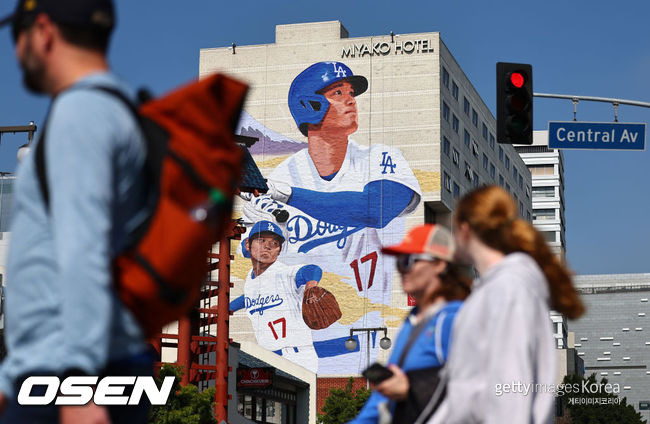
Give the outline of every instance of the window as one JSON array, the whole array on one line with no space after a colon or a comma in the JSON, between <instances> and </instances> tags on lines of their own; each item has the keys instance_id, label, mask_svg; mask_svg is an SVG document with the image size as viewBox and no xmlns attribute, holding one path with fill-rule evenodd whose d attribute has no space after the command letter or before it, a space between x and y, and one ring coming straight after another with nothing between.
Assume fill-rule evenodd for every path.
<instances>
[{"instance_id":1,"label":"window","mask_svg":"<svg viewBox=\"0 0 650 424\"><path fill-rule=\"evenodd\" d=\"M505 187L506 191L509 193L511 192L511 188L508 182L507 184L506 182Z\"/></svg>"},{"instance_id":2,"label":"window","mask_svg":"<svg viewBox=\"0 0 650 424\"><path fill-rule=\"evenodd\" d=\"M555 215L556 213L555 209L536 209L533 211L533 215L534 219L539 220L551 220L555 219Z\"/></svg>"},{"instance_id":3,"label":"window","mask_svg":"<svg viewBox=\"0 0 650 424\"><path fill-rule=\"evenodd\" d=\"M473 172L470 166L467 162L464 163L465 167L465 172L464 174L468 180L472 181Z\"/></svg>"},{"instance_id":4,"label":"window","mask_svg":"<svg viewBox=\"0 0 650 424\"><path fill-rule=\"evenodd\" d=\"M445 67L442 67L442 82L444 86L448 89L449 89L449 74Z\"/></svg>"},{"instance_id":5,"label":"window","mask_svg":"<svg viewBox=\"0 0 650 424\"><path fill-rule=\"evenodd\" d=\"M457 134L459 131L459 120L455 114L452 114L452 128Z\"/></svg>"},{"instance_id":6,"label":"window","mask_svg":"<svg viewBox=\"0 0 650 424\"><path fill-rule=\"evenodd\" d=\"M515 200L515 205L516 205L518 201L518 197L516 193L514 195L513 193L514 202Z\"/></svg>"},{"instance_id":7,"label":"window","mask_svg":"<svg viewBox=\"0 0 650 424\"><path fill-rule=\"evenodd\" d=\"M520 200L519 203L519 214L522 218L524 215L524 209L523 204Z\"/></svg>"},{"instance_id":8,"label":"window","mask_svg":"<svg viewBox=\"0 0 650 424\"><path fill-rule=\"evenodd\" d=\"M544 197L555 197L555 187L544 186L542 187L533 187L532 190L533 198Z\"/></svg>"},{"instance_id":9,"label":"window","mask_svg":"<svg viewBox=\"0 0 650 424\"><path fill-rule=\"evenodd\" d=\"M467 98L465 96L464 98L464 102L463 104L464 112L469 118L470 108L470 104Z\"/></svg>"},{"instance_id":10,"label":"window","mask_svg":"<svg viewBox=\"0 0 650 424\"><path fill-rule=\"evenodd\" d=\"M520 189L523 189L523 178L521 174L520 174L518 178L518 181ZM525 192L528 194L528 191Z\"/></svg>"},{"instance_id":11,"label":"window","mask_svg":"<svg viewBox=\"0 0 650 424\"><path fill-rule=\"evenodd\" d=\"M490 175L493 180L495 179L495 166L494 164L490 162Z\"/></svg>"},{"instance_id":12,"label":"window","mask_svg":"<svg viewBox=\"0 0 650 424\"><path fill-rule=\"evenodd\" d=\"M451 191L451 177L445 172L443 172L444 180L444 186L447 191Z\"/></svg>"},{"instance_id":13,"label":"window","mask_svg":"<svg viewBox=\"0 0 650 424\"><path fill-rule=\"evenodd\" d=\"M457 99L458 101L459 93L459 88L457 84L453 81L452 82L452 95L456 101Z\"/></svg>"},{"instance_id":14,"label":"window","mask_svg":"<svg viewBox=\"0 0 650 424\"><path fill-rule=\"evenodd\" d=\"M502 188L504 185L504 179L502 175L500 173L499 176L499 184Z\"/></svg>"},{"instance_id":15,"label":"window","mask_svg":"<svg viewBox=\"0 0 650 424\"><path fill-rule=\"evenodd\" d=\"M470 135L467 130L464 130L464 143L467 148L470 148Z\"/></svg>"},{"instance_id":16,"label":"window","mask_svg":"<svg viewBox=\"0 0 650 424\"><path fill-rule=\"evenodd\" d=\"M482 125L482 136L487 142L488 138L488 131L487 127L484 122Z\"/></svg>"},{"instance_id":17,"label":"window","mask_svg":"<svg viewBox=\"0 0 650 424\"><path fill-rule=\"evenodd\" d=\"M499 160L502 161L503 161L503 149L500 145L499 147L499 151L498 149L499 155Z\"/></svg>"},{"instance_id":18,"label":"window","mask_svg":"<svg viewBox=\"0 0 650 424\"><path fill-rule=\"evenodd\" d=\"M474 188L480 187L479 186L479 177L478 173L475 172L474 171L472 180Z\"/></svg>"},{"instance_id":19,"label":"window","mask_svg":"<svg viewBox=\"0 0 650 424\"><path fill-rule=\"evenodd\" d=\"M530 198L530 189L528 185L526 185L525 194L526 192L526 197L529 198Z\"/></svg>"},{"instance_id":20,"label":"window","mask_svg":"<svg viewBox=\"0 0 650 424\"><path fill-rule=\"evenodd\" d=\"M516 184L518 177L518 172L515 166L513 166L513 180Z\"/></svg>"},{"instance_id":21,"label":"window","mask_svg":"<svg viewBox=\"0 0 650 424\"><path fill-rule=\"evenodd\" d=\"M453 148L453 162L458 168L459 164L459 153L457 149L455 148Z\"/></svg>"},{"instance_id":22,"label":"window","mask_svg":"<svg viewBox=\"0 0 650 424\"><path fill-rule=\"evenodd\" d=\"M450 112L449 106L443 100L443 105L442 112L443 118L448 122L449 122L449 118Z\"/></svg>"},{"instance_id":23,"label":"window","mask_svg":"<svg viewBox=\"0 0 650 424\"><path fill-rule=\"evenodd\" d=\"M472 109L472 122L476 128L477 126L478 128L478 115L476 110L474 109Z\"/></svg>"},{"instance_id":24,"label":"window","mask_svg":"<svg viewBox=\"0 0 650 424\"><path fill-rule=\"evenodd\" d=\"M479 152L477 143L473 140L472 141L472 152L475 157L478 157L478 154Z\"/></svg>"},{"instance_id":25,"label":"window","mask_svg":"<svg viewBox=\"0 0 650 424\"><path fill-rule=\"evenodd\" d=\"M531 215L530 211L527 211L526 213L526 217L527 221L531 221Z\"/></svg>"},{"instance_id":26,"label":"window","mask_svg":"<svg viewBox=\"0 0 650 424\"><path fill-rule=\"evenodd\" d=\"M530 171L532 176L541 175L554 175L554 166L552 165L530 165L529 168Z\"/></svg>"},{"instance_id":27,"label":"window","mask_svg":"<svg viewBox=\"0 0 650 424\"><path fill-rule=\"evenodd\" d=\"M443 136L443 152L448 158L450 155L450 142L447 138Z\"/></svg>"},{"instance_id":28,"label":"window","mask_svg":"<svg viewBox=\"0 0 650 424\"><path fill-rule=\"evenodd\" d=\"M457 183L454 182L453 185L453 198L456 199L459 197L460 193L460 188Z\"/></svg>"},{"instance_id":29,"label":"window","mask_svg":"<svg viewBox=\"0 0 650 424\"><path fill-rule=\"evenodd\" d=\"M495 138L493 134L491 132L489 135L489 144L492 150L494 150L495 146Z\"/></svg>"},{"instance_id":30,"label":"window","mask_svg":"<svg viewBox=\"0 0 650 424\"><path fill-rule=\"evenodd\" d=\"M488 169L488 158L486 154L484 154L483 153L482 158L483 169L487 171Z\"/></svg>"},{"instance_id":31,"label":"window","mask_svg":"<svg viewBox=\"0 0 650 424\"><path fill-rule=\"evenodd\" d=\"M505 159L505 166L508 171L510 168L510 160L508 156L506 154Z\"/></svg>"}]
</instances>

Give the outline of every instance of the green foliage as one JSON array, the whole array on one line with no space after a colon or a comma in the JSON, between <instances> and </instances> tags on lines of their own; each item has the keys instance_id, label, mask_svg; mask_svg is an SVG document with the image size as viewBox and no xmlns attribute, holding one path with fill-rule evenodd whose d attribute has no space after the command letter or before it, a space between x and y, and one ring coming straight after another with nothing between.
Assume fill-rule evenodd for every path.
<instances>
[{"instance_id":1,"label":"green foliage","mask_svg":"<svg viewBox=\"0 0 650 424\"><path fill-rule=\"evenodd\" d=\"M636 412L632 405L628 405L625 396L621 400L613 387L605 378L598 382L594 373L587 378L583 378L577 375L565 376L563 380L564 387L570 386L574 390L561 394L563 403L570 413L572 424L641 424L645 423L640 414ZM587 399L586 404L582 404L581 399Z\"/></svg>"},{"instance_id":2,"label":"green foliage","mask_svg":"<svg viewBox=\"0 0 650 424\"><path fill-rule=\"evenodd\" d=\"M170 397L165 405L157 406L152 407L149 418L149 423L164 424L217 424L213 415L215 396L215 389L211 388L200 392L196 386L192 385L181 387L180 382L183 372L181 368L170 364L164 364L157 379L157 383L160 387L165 376L174 376L175 380Z\"/></svg>"},{"instance_id":3,"label":"green foliage","mask_svg":"<svg viewBox=\"0 0 650 424\"><path fill-rule=\"evenodd\" d=\"M326 399L323 409L324 414L318 414L317 424L342 424L347 422L356 417L372 392L364 388L360 388L355 393L352 389L354 378L350 377L346 385L345 389L331 389L329 395Z\"/></svg>"}]
</instances>

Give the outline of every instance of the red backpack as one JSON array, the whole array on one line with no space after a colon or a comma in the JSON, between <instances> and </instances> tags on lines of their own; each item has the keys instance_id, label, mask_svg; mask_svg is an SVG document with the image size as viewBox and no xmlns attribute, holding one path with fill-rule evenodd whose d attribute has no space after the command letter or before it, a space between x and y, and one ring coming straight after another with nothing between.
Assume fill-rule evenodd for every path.
<instances>
[{"instance_id":1,"label":"red backpack","mask_svg":"<svg viewBox=\"0 0 650 424\"><path fill-rule=\"evenodd\" d=\"M146 174L150 181L154 206L150 216L134 233L131 245L113 259L114 283L121 299L137 318L146 335L156 334L165 325L187 314L199 300L202 285L208 271L208 253L210 248L221 239L231 220L233 197L240 179L242 160L242 148L235 143L234 129L237 124L247 89L246 85L223 75L214 75L176 90L165 96L145 103L139 108L119 91L109 87L97 86L82 88L100 90L118 98L132 111L144 135L147 148L145 164ZM49 194L45 168L44 142L46 138L44 130L35 152L37 173L45 205L49 210Z\"/></svg>"}]
</instances>

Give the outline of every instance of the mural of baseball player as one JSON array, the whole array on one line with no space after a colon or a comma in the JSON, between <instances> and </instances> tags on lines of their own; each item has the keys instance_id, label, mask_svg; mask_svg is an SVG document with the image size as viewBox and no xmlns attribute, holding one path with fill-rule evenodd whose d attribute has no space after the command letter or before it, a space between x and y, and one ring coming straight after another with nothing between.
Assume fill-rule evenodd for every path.
<instances>
[{"instance_id":1,"label":"mural of baseball player","mask_svg":"<svg viewBox=\"0 0 650 424\"><path fill-rule=\"evenodd\" d=\"M318 371L318 357L312 341L312 333L310 327L318 329L325 328L341 317L340 309L332 294L317 286L322 276L322 271L317 265L289 266L277 261L285 241L281 228L270 221L259 221L252 227L244 244L246 255L251 257L252 268L246 277L243 295L231 301L230 308L233 312L244 308L254 330L258 345L274 352L314 372Z\"/></svg>"},{"instance_id":2,"label":"mural of baseball player","mask_svg":"<svg viewBox=\"0 0 650 424\"><path fill-rule=\"evenodd\" d=\"M342 62L317 62L304 70L292 81L288 98L289 109L300 131L308 140L307 148L294 153L275 168L268 178L269 191L266 195L252 199L243 206L243 217L248 221L261 219L274 209L283 208L290 214L286 223L287 245L287 261L318 264L324 271L337 274L362 296L375 303L390 304L394 262L380 255L381 245L398 241L405 232L404 217L415 210L421 199L420 186L410 167L398 149L382 144L360 145L349 137L359 128L356 97L368 90L368 79L356 74ZM328 358L321 357L321 373L354 372L364 367L366 361L348 355L340 338L348 334L349 327L336 329L336 325L328 332L315 332L314 337L324 341L331 340L332 344ZM354 327L376 327L382 324L379 313L365 315ZM336 355L346 355L346 361Z\"/></svg>"}]
</instances>

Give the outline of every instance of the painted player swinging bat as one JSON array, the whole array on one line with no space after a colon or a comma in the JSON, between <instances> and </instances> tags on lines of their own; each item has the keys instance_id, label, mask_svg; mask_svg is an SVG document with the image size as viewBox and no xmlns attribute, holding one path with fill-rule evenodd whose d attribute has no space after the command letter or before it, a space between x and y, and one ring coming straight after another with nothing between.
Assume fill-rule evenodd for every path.
<instances>
[{"instance_id":1,"label":"painted player swinging bat","mask_svg":"<svg viewBox=\"0 0 650 424\"><path fill-rule=\"evenodd\" d=\"M268 179L269 190L266 195L245 203L242 216L255 217L281 207L288 211L289 217L286 223L287 247L283 257L290 263L310 263L318 265L323 271L339 275L343 281L358 290L359 295L374 303L390 304L394 268L390 258L384 258L379 254L382 244L398 243L405 232L405 216L414 211L421 199L420 186L410 167L398 149L389 145L374 143L364 147L348 137L359 128L356 98L368 89L368 79L356 74L342 62L317 62L304 70L292 81L288 98L289 109L300 131L308 140L308 147L291 155L273 170ZM326 373L355 372L359 366L356 356L343 360L339 355L349 356L343 345L349 327L335 329L334 325L329 333L315 332L314 337L332 345L327 357L321 356L320 370ZM380 315L367 315L352 326L375 327L382 325Z\"/></svg>"},{"instance_id":2,"label":"painted player swinging bat","mask_svg":"<svg viewBox=\"0 0 650 424\"><path fill-rule=\"evenodd\" d=\"M230 309L234 311L245 309L253 327L258 345L274 352L314 372L318 371L318 358L312 340L311 329L321 329L326 328L341 317L340 309L336 300L330 292L317 286L322 276L322 271L317 265L289 266L277 261L285 239L279 226L269 221L259 221L252 228L244 244L246 255L251 257L252 267L246 278L243 295L230 302Z\"/></svg>"}]
</instances>

